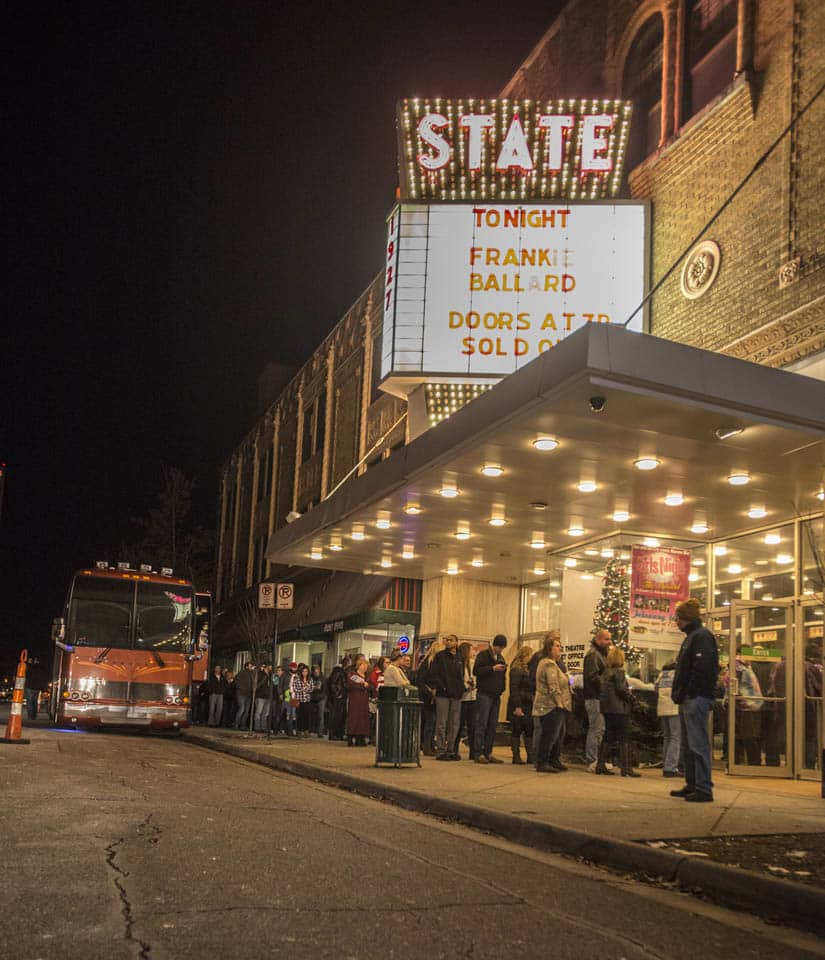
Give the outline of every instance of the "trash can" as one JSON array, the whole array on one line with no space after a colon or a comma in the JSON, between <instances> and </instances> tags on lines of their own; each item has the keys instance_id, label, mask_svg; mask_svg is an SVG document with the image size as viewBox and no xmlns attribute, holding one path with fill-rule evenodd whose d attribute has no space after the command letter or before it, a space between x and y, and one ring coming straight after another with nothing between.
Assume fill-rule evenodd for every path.
<instances>
[{"instance_id":1,"label":"trash can","mask_svg":"<svg viewBox=\"0 0 825 960\"><path fill-rule=\"evenodd\" d=\"M382 764L391 764L398 767L404 764L416 763L420 768L420 743L421 703L418 688L414 686L402 687L388 687L384 686L379 689L377 707L376 752L375 766Z\"/></svg>"}]
</instances>

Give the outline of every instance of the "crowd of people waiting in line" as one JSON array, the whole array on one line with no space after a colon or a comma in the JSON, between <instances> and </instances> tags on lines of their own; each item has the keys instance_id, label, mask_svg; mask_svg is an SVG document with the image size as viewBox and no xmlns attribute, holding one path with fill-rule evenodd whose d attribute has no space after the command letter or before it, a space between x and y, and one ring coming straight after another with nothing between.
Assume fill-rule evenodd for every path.
<instances>
[{"instance_id":1,"label":"crowd of people waiting in line","mask_svg":"<svg viewBox=\"0 0 825 960\"><path fill-rule=\"evenodd\" d=\"M451 635L433 642L413 675L410 656L398 648L372 663L362 654L343 658L326 678L319 667L292 662L286 667L247 663L237 675L216 665L192 710L197 722L297 737L324 736L359 747L374 742L378 692L382 686L418 686L422 703L421 745L423 754L439 761L460 761L462 743L468 746L468 758L478 764L503 763L493 752L500 705L509 671L508 718L512 764L532 764L537 772L551 774L568 771L560 755L572 706L571 681L564 664L559 631L549 631L538 651L522 646L508 665L502 653L509 641L498 634L486 648L475 654L473 646ZM712 800L711 750L707 724L719 672L716 638L700 623L698 602L689 599L677 607L676 622L686 635L677 659L663 668L657 681L659 715L663 737L663 776L685 775L686 785L670 794L696 802ZM584 754L588 770L598 775L614 775L611 758L617 758L622 777L639 777L632 764L629 724L633 693L626 678L624 651L612 644L609 630L597 630L583 664L583 691L588 723Z\"/></svg>"}]
</instances>

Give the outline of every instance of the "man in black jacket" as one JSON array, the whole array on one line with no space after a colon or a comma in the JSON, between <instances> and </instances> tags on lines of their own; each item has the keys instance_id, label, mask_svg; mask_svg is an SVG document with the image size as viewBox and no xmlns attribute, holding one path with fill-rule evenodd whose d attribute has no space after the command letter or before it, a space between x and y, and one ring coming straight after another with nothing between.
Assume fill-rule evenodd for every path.
<instances>
[{"instance_id":1,"label":"man in black jacket","mask_svg":"<svg viewBox=\"0 0 825 960\"><path fill-rule=\"evenodd\" d=\"M714 635L702 625L698 600L690 599L677 605L675 615L676 623L686 636L679 651L672 688L672 700L678 704L683 743L686 743L685 758L686 785L678 790L671 791L671 796L682 797L690 802L709 802L713 800L713 787L711 775L711 746L707 720L713 708L713 698L719 670L718 648Z\"/></svg>"},{"instance_id":2,"label":"man in black jacket","mask_svg":"<svg viewBox=\"0 0 825 960\"><path fill-rule=\"evenodd\" d=\"M590 650L584 658L583 669L583 693L588 724L585 748L586 765L591 772L595 772L600 746L605 732L605 721L600 707L601 685L601 677L606 668L606 656L611 644L611 635L608 629L598 629L593 637Z\"/></svg>"},{"instance_id":3,"label":"man in black jacket","mask_svg":"<svg viewBox=\"0 0 825 960\"><path fill-rule=\"evenodd\" d=\"M220 665L213 666L213 673L206 682L205 686L209 699L208 726L212 727L216 727L220 725L223 709L224 696L226 689L226 682L223 676L223 671Z\"/></svg>"},{"instance_id":4,"label":"man in black jacket","mask_svg":"<svg viewBox=\"0 0 825 960\"><path fill-rule=\"evenodd\" d=\"M492 753L501 695L505 689L507 665L501 652L507 645L507 638L502 635L496 635L488 648L477 655L474 667L477 691L474 762L483 764L492 763L502 763Z\"/></svg>"},{"instance_id":5,"label":"man in black jacket","mask_svg":"<svg viewBox=\"0 0 825 960\"><path fill-rule=\"evenodd\" d=\"M436 760L460 760L460 755L451 749L458 738L461 709L461 699L465 691L464 682L464 660L457 654L458 638L454 635L448 635L445 639L445 648L434 657L428 676L429 685L436 690Z\"/></svg>"}]
</instances>

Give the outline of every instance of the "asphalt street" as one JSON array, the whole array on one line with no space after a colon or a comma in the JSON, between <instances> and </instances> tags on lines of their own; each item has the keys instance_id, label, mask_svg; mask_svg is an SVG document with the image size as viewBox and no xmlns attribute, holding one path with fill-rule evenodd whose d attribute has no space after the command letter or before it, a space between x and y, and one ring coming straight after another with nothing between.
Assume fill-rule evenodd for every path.
<instances>
[{"instance_id":1,"label":"asphalt street","mask_svg":"<svg viewBox=\"0 0 825 960\"><path fill-rule=\"evenodd\" d=\"M411 958L618 958L772 957L780 953L784 960L825 955L825 942L702 902L694 897L539 852L173 740L138 735L68 733L34 727L29 745L0 746L0 826L4 871L0 927L0 957L18 960L62 958L256 958L260 957Z\"/></svg>"}]
</instances>

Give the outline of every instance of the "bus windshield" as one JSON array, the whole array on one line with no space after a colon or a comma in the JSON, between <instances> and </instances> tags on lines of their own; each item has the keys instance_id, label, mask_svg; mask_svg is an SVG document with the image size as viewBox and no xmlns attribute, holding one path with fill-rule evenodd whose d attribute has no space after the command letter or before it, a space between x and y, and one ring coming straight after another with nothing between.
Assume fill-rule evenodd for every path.
<instances>
[{"instance_id":1,"label":"bus windshield","mask_svg":"<svg viewBox=\"0 0 825 960\"><path fill-rule=\"evenodd\" d=\"M139 582L137 586L137 599L135 645L136 649L150 649L171 652L188 652L191 642L193 595L191 587L175 584L151 583Z\"/></svg>"},{"instance_id":2,"label":"bus windshield","mask_svg":"<svg viewBox=\"0 0 825 960\"><path fill-rule=\"evenodd\" d=\"M130 644L130 628L134 591L134 584L130 581L89 577L76 577L68 617L67 642L74 646L88 646L118 648L127 648Z\"/></svg>"}]
</instances>

